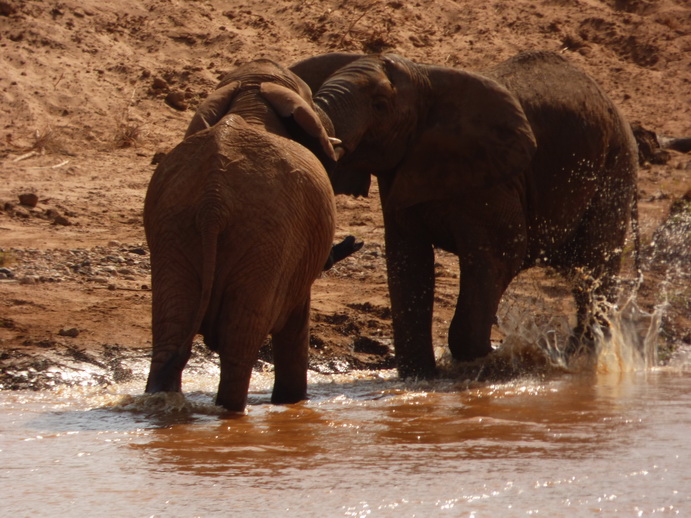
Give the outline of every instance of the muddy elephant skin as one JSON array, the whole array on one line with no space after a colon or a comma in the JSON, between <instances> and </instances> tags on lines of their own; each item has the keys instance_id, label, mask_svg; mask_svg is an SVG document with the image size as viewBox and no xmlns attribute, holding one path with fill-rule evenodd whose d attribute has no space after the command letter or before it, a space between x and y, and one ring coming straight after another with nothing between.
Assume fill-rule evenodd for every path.
<instances>
[{"instance_id":1,"label":"muddy elephant skin","mask_svg":"<svg viewBox=\"0 0 691 518\"><path fill-rule=\"evenodd\" d=\"M146 196L144 214L146 235L151 251L153 300L152 305L153 354L146 392L180 391L183 368L188 361L194 336L199 333L210 348L219 353L221 373L216 402L230 411L244 411L252 369L263 341L271 334L275 366L275 380L271 402L288 404L306 398L310 294L311 286L328 260L335 228L334 194L324 167L311 151L295 140L294 133L322 148L320 152L336 158L321 121L312 104L309 88L289 71L267 60L249 63L232 72L202 104L190 124L185 140L166 156L153 174Z\"/></svg>"},{"instance_id":2,"label":"muddy elephant skin","mask_svg":"<svg viewBox=\"0 0 691 518\"><path fill-rule=\"evenodd\" d=\"M393 54L361 56L338 53L313 57L290 67L315 90L314 101L330 118L346 152L331 176L336 194L367 195L371 173L377 177L384 216L387 267L393 319L395 351L401 376L433 376L436 369L431 336L434 283L434 247L459 255L461 279L456 311L449 330L449 346L454 358L468 362L491 352L490 334L500 299L512 279L522 270L537 264L553 266L575 282L579 332L583 332L593 320L593 300L612 300L636 188L637 150L629 125L596 83L561 56L550 52L525 52L480 74L450 68L418 64Z\"/></svg>"}]
</instances>

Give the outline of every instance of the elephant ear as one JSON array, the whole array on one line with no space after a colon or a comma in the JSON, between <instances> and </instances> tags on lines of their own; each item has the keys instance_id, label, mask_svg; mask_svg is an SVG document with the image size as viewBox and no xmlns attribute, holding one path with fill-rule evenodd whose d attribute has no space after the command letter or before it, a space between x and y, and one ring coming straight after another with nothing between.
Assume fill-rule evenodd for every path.
<instances>
[{"instance_id":1,"label":"elephant ear","mask_svg":"<svg viewBox=\"0 0 691 518\"><path fill-rule=\"evenodd\" d=\"M260 84L260 93L280 116L285 118L292 117L295 123L312 138L318 139L322 149L331 160L335 161L339 159L342 150L335 151L333 143L341 143L337 140L329 137L314 107L295 91L276 83L266 82Z\"/></svg>"},{"instance_id":2,"label":"elephant ear","mask_svg":"<svg viewBox=\"0 0 691 518\"><path fill-rule=\"evenodd\" d=\"M362 57L362 54L334 52L320 55L305 59L294 64L289 67L290 70L308 84L312 91L316 93L326 79L338 69Z\"/></svg>"},{"instance_id":3,"label":"elephant ear","mask_svg":"<svg viewBox=\"0 0 691 518\"><path fill-rule=\"evenodd\" d=\"M410 152L397 172L390 190L399 208L427 201L452 197L506 182L519 175L529 166L536 148L535 138L525 114L517 99L507 90L496 82L482 76L463 71L441 67L421 66L423 75L427 77L431 86L430 104L425 118L420 120L418 127L419 132Z\"/></svg>"},{"instance_id":4,"label":"elephant ear","mask_svg":"<svg viewBox=\"0 0 691 518\"><path fill-rule=\"evenodd\" d=\"M238 81L233 81L219 88L210 94L199 107L191 121L185 134L185 138L189 136L212 126L221 120L229 110L233 100L241 83Z\"/></svg>"}]
</instances>

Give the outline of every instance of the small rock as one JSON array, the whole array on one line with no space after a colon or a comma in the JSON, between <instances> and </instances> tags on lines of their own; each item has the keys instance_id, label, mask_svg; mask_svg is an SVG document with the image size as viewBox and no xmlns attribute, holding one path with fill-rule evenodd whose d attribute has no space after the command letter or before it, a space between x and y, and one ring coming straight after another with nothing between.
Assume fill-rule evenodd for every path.
<instances>
[{"instance_id":1,"label":"small rock","mask_svg":"<svg viewBox=\"0 0 691 518\"><path fill-rule=\"evenodd\" d=\"M71 223L66 217L59 215L53 220L53 225L69 226L72 224Z\"/></svg>"},{"instance_id":2,"label":"small rock","mask_svg":"<svg viewBox=\"0 0 691 518\"><path fill-rule=\"evenodd\" d=\"M62 329L57 333L61 336L65 336L68 337L75 338L80 335L80 331L76 328L71 328L67 329Z\"/></svg>"},{"instance_id":3,"label":"small rock","mask_svg":"<svg viewBox=\"0 0 691 518\"><path fill-rule=\"evenodd\" d=\"M39 279L37 276L27 276L23 277L19 280L20 284L28 285L32 285L37 284L37 283Z\"/></svg>"},{"instance_id":4,"label":"small rock","mask_svg":"<svg viewBox=\"0 0 691 518\"><path fill-rule=\"evenodd\" d=\"M16 7L15 7L8 2L0 2L0 16L4 16L8 17L17 13Z\"/></svg>"},{"instance_id":5,"label":"small rock","mask_svg":"<svg viewBox=\"0 0 691 518\"><path fill-rule=\"evenodd\" d=\"M113 370L113 378L115 382L120 383L130 381L133 379L133 373L131 369L118 365Z\"/></svg>"},{"instance_id":6,"label":"small rock","mask_svg":"<svg viewBox=\"0 0 691 518\"><path fill-rule=\"evenodd\" d=\"M0 278L6 278L10 279L14 277L14 274L10 269L2 267L4 268L0 268Z\"/></svg>"},{"instance_id":7,"label":"small rock","mask_svg":"<svg viewBox=\"0 0 691 518\"><path fill-rule=\"evenodd\" d=\"M32 208L36 206L38 202L38 196L33 193L27 193L19 195L20 204L27 206L32 207Z\"/></svg>"},{"instance_id":8,"label":"small rock","mask_svg":"<svg viewBox=\"0 0 691 518\"><path fill-rule=\"evenodd\" d=\"M129 249L129 252L134 254L141 255L147 255L147 251L144 248L138 247L134 248Z\"/></svg>"},{"instance_id":9,"label":"small rock","mask_svg":"<svg viewBox=\"0 0 691 518\"><path fill-rule=\"evenodd\" d=\"M18 217L27 219L31 217L31 215L29 211L23 207L17 205L14 209L14 215Z\"/></svg>"},{"instance_id":10,"label":"small rock","mask_svg":"<svg viewBox=\"0 0 691 518\"><path fill-rule=\"evenodd\" d=\"M383 356L389 353L389 348L385 345L377 341L367 337L362 336L357 338L354 342L354 352L358 352L371 354Z\"/></svg>"},{"instance_id":11,"label":"small rock","mask_svg":"<svg viewBox=\"0 0 691 518\"><path fill-rule=\"evenodd\" d=\"M187 102L186 102L184 93L177 91L173 91L168 94L165 99L166 104L177 110L182 111L187 110L188 106Z\"/></svg>"},{"instance_id":12,"label":"small rock","mask_svg":"<svg viewBox=\"0 0 691 518\"><path fill-rule=\"evenodd\" d=\"M152 89L157 90L162 90L166 91L169 89L169 85L167 81L162 78L158 77L155 77L152 82Z\"/></svg>"}]
</instances>

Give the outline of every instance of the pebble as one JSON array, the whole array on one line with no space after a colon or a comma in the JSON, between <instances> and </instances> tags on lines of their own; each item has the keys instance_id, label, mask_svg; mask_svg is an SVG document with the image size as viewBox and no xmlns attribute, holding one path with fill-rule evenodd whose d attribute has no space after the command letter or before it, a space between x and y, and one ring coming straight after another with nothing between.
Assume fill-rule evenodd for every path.
<instances>
[{"instance_id":1,"label":"pebble","mask_svg":"<svg viewBox=\"0 0 691 518\"><path fill-rule=\"evenodd\" d=\"M33 193L27 193L19 195L19 200L20 204L30 207L35 207L38 203L39 199L37 195Z\"/></svg>"},{"instance_id":2,"label":"pebble","mask_svg":"<svg viewBox=\"0 0 691 518\"><path fill-rule=\"evenodd\" d=\"M53 224L56 225L67 226L71 225L71 223L68 219L63 216L57 215L53 221Z\"/></svg>"},{"instance_id":3,"label":"pebble","mask_svg":"<svg viewBox=\"0 0 691 518\"><path fill-rule=\"evenodd\" d=\"M148 251L143 244L120 244L114 247L96 247L89 249L53 249L43 250L12 248L2 251L12 256L12 268L0 268L0 279L16 279L22 284L30 285L42 282L59 282L72 281L103 284L112 283L114 279L131 280L139 281L140 284L148 282L150 267Z\"/></svg>"},{"instance_id":4,"label":"pebble","mask_svg":"<svg viewBox=\"0 0 691 518\"><path fill-rule=\"evenodd\" d=\"M165 100L166 104L179 111L185 111L188 107L185 97L184 93L177 91L172 91L166 96Z\"/></svg>"},{"instance_id":5,"label":"pebble","mask_svg":"<svg viewBox=\"0 0 691 518\"><path fill-rule=\"evenodd\" d=\"M20 206L16 206L13 210L16 217L27 219L31 217L31 215L30 211L25 208Z\"/></svg>"},{"instance_id":6,"label":"pebble","mask_svg":"<svg viewBox=\"0 0 691 518\"><path fill-rule=\"evenodd\" d=\"M163 79L159 77L154 77L152 83L152 89L157 90L167 91L169 89L169 85L166 80Z\"/></svg>"}]
</instances>

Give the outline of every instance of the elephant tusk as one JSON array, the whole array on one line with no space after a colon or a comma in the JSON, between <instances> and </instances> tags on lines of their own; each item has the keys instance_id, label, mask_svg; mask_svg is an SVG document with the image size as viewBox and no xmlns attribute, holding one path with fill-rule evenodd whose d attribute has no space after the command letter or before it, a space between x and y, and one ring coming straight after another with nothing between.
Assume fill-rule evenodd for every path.
<instances>
[{"instance_id":1,"label":"elephant tusk","mask_svg":"<svg viewBox=\"0 0 691 518\"><path fill-rule=\"evenodd\" d=\"M331 146L338 146L342 144L342 142L340 139L333 137L328 137L329 142L333 145Z\"/></svg>"}]
</instances>

